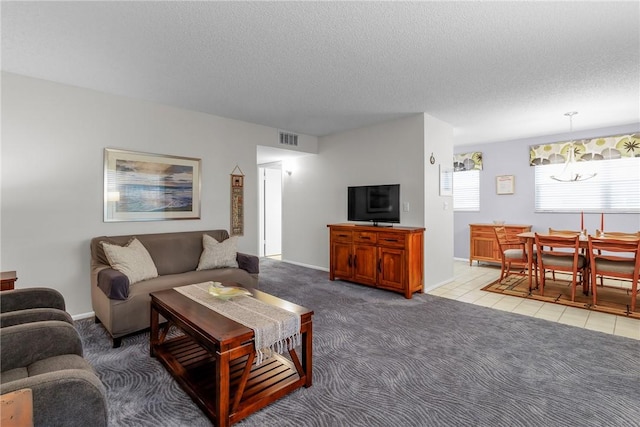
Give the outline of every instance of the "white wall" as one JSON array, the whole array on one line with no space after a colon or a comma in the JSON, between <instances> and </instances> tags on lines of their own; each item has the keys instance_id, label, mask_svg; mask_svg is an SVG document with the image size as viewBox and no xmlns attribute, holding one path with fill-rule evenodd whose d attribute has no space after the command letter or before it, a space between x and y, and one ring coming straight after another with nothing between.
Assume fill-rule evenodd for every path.
<instances>
[{"instance_id":1,"label":"white wall","mask_svg":"<svg viewBox=\"0 0 640 427\"><path fill-rule=\"evenodd\" d=\"M400 183L401 187L401 204L410 203L410 212L401 211L401 226L425 226L425 288L432 288L451 280L453 276L453 221L452 198L439 196L439 163L452 167L453 145L453 127L424 113L330 136L318 138L318 155L296 159L295 170L291 176L284 175L283 214L283 260L328 269L329 261L329 237L326 224L347 222L347 186ZM432 152L437 160L433 166L427 161Z\"/></svg>"},{"instance_id":2,"label":"white wall","mask_svg":"<svg viewBox=\"0 0 640 427\"><path fill-rule=\"evenodd\" d=\"M408 117L334 135L318 138L318 155L298 158L291 176L284 174L283 209L283 260L329 269L329 237L327 224L345 222L347 218L347 186L381 184L401 184L401 203L410 202L410 212L401 212L401 226L424 226L424 147L423 114Z\"/></svg>"},{"instance_id":3,"label":"white wall","mask_svg":"<svg viewBox=\"0 0 640 427\"><path fill-rule=\"evenodd\" d=\"M424 148L425 212L425 218L424 223L426 228L425 235L425 289L432 289L453 279L453 219L452 196L440 196L440 167L452 167L453 149L453 127L424 113ZM432 165L429 160L432 154L436 162Z\"/></svg>"},{"instance_id":4,"label":"white wall","mask_svg":"<svg viewBox=\"0 0 640 427\"><path fill-rule=\"evenodd\" d=\"M480 212L456 212L454 216L454 236L455 258L469 259L469 223L490 223L494 220L504 220L508 223L532 225L534 231L543 231L549 228L564 229L574 229L579 227L579 213L535 213L534 203L535 197L535 168L529 165L529 146L576 139L585 139L601 136L636 133L640 132L640 123L621 126L575 132L571 134L563 134L509 141L456 147L455 153L462 153L478 151L483 153L483 169L480 173ZM640 216L636 214L606 214L616 226L617 231L640 231ZM515 193L511 195L496 195L495 177L499 175L515 175ZM600 216L594 213L585 213L585 227L592 232L598 227Z\"/></svg>"},{"instance_id":5,"label":"white wall","mask_svg":"<svg viewBox=\"0 0 640 427\"><path fill-rule=\"evenodd\" d=\"M2 124L0 266L2 270L17 270L18 278L17 287L50 286L62 292L72 316L92 312L89 289L89 240L96 236L229 228L229 175L237 164L245 174L245 234L239 241L239 250L257 255L258 231L256 145L277 147L278 129L106 94L2 72ZM198 158L202 158L202 175L201 220L103 223L103 151L105 147ZM300 135L298 150L316 153L318 138Z\"/></svg>"}]
</instances>

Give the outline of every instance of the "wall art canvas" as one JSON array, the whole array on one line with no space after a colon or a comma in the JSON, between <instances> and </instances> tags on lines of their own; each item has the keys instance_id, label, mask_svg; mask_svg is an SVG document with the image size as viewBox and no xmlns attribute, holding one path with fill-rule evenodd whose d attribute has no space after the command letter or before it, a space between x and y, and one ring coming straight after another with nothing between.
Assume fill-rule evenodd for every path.
<instances>
[{"instance_id":1,"label":"wall art canvas","mask_svg":"<svg viewBox=\"0 0 640 427\"><path fill-rule=\"evenodd\" d=\"M137 152L106 148L104 152L104 222L188 219L200 219L200 193L201 159Z\"/></svg>"}]
</instances>

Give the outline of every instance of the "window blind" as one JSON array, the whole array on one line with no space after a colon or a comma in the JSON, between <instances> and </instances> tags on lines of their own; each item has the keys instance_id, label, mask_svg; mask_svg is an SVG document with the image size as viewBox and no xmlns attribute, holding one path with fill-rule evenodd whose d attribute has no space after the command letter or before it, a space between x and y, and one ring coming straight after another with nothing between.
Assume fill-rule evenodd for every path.
<instances>
[{"instance_id":1,"label":"window blind","mask_svg":"<svg viewBox=\"0 0 640 427\"><path fill-rule=\"evenodd\" d=\"M455 171L453 174L453 207L454 211L480 211L480 170L476 169L471 170L461 171Z\"/></svg>"},{"instance_id":2,"label":"window blind","mask_svg":"<svg viewBox=\"0 0 640 427\"><path fill-rule=\"evenodd\" d=\"M626 157L617 159L586 162L579 162L580 167L586 172L593 170L597 175L589 180L573 182L559 182L551 179L550 175L559 174L563 169L565 164L535 165L535 212L569 212L588 211L611 213L640 213L640 157Z\"/></svg>"}]
</instances>

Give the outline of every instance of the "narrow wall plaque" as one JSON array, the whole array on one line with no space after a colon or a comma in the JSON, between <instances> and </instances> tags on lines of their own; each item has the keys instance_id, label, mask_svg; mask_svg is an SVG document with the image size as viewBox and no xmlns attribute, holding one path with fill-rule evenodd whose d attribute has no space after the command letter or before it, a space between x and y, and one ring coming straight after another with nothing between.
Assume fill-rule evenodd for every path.
<instances>
[{"instance_id":1,"label":"narrow wall plaque","mask_svg":"<svg viewBox=\"0 0 640 427\"><path fill-rule=\"evenodd\" d=\"M243 197L244 175L237 164L231 174L231 217L230 236L238 235L241 236L244 234L244 202ZM236 170L240 173L236 174Z\"/></svg>"}]
</instances>

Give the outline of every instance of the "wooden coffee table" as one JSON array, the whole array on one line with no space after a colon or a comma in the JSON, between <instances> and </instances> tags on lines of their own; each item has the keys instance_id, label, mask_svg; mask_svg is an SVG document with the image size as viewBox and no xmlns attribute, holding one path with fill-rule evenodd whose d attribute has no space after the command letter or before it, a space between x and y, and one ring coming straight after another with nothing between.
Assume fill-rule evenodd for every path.
<instances>
[{"instance_id":1,"label":"wooden coffee table","mask_svg":"<svg viewBox=\"0 0 640 427\"><path fill-rule=\"evenodd\" d=\"M256 299L300 315L302 340L300 361L295 350L289 351L289 358L276 354L257 367L254 362L255 349L253 341L254 331L218 313L170 288L170 290L151 293L151 329L150 348L151 356L157 358L216 426L228 426L244 418L276 400L303 386L309 388L312 384L312 319L313 311L257 290L250 289ZM168 337L167 333L172 324L185 333L178 336ZM159 320L160 315L167 319L167 323L160 325Z\"/></svg>"}]
</instances>

